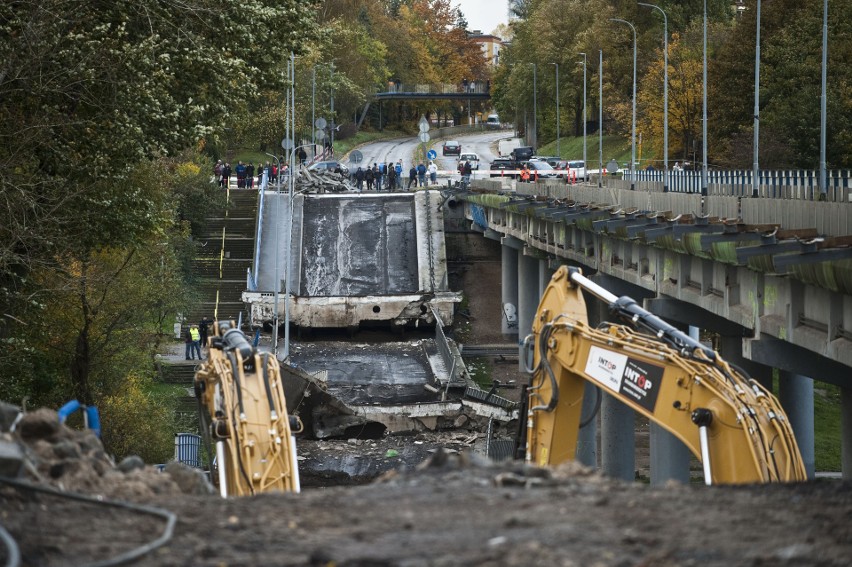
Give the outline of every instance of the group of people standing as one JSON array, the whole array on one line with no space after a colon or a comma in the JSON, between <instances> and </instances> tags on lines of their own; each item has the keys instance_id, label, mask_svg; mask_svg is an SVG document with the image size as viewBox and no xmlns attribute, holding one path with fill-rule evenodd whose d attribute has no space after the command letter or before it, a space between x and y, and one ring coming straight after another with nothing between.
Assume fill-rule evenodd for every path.
<instances>
[{"instance_id":1,"label":"group of people standing","mask_svg":"<svg viewBox=\"0 0 852 567\"><path fill-rule=\"evenodd\" d=\"M237 188L242 189L246 188L251 189L262 184L263 176L265 172L269 183L276 183L279 174L279 170L278 166L269 162L255 166L253 162L245 163L241 161L233 168L230 163L218 160L214 167L214 181L220 188L227 188L228 184L232 175L235 174L237 179ZM297 155L298 159L303 160L302 155ZM283 171L287 171L285 166Z\"/></svg>"},{"instance_id":2,"label":"group of people standing","mask_svg":"<svg viewBox=\"0 0 852 567\"><path fill-rule=\"evenodd\" d=\"M368 166L366 168L359 166L352 176L356 185L356 189L359 193L363 191L366 182L366 191L384 191L403 190L404 181L402 159L395 163L387 164L374 163L372 167ZM408 172L408 182L405 189L410 190L412 186L416 187L423 187L427 185L426 179L428 174L430 184L436 184L438 169L436 163L430 161L428 167L423 163L413 165Z\"/></svg>"}]
</instances>

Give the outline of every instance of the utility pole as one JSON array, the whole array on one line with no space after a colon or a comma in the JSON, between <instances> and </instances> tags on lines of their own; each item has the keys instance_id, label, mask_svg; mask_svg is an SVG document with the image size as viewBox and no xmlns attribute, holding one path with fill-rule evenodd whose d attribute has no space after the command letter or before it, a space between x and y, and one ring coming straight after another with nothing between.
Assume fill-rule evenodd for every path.
<instances>
[{"instance_id":1,"label":"utility pole","mask_svg":"<svg viewBox=\"0 0 852 567\"><path fill-rule=\"evenodd\" d=\"M668 192L669 188L668 146L668 61L667 32L667 16L664 10L656 5L640 2L637 4L658 10L663 15L664 21L664 75L664 183L663 192ZM759 13L759 4L760 0L758 0L758 15Z\"/></svg>"},{"instance_id":2,"label":"utility pole","mask_svg":"<svg viewBox=\"0 0 852 567\"><path fill-rule=\"evenodd\" d=\"M587 99L586 88L587 62L587 57L585 52L582 52L583 60L583 162L584 172L588 170L587 159L587 110L586 103ZM584 181L587 176L584 175Z\"/></svg>"},{"instance_id":3,"label":"utility pole","mask_svg":"<svg viewBox=\"0 0 852 567\"><path fill-rule=\"evenodd\" d=\"M637 54L637 40L635 27L629 22L625 20L614 18L609 20L623 23L629 26L633 33L633 84L632 107L631 165L629 169L631 173L631 190L635 190L635 186L636 172L635 173L636 162L635 158L636 146L636 76Z\"/></svg>"},{"instance_id":4,"label":"utility pole","mask_svg":"<svg viewBox=\"0 0 852 567\"><path fill-rule=\"evenodd\" d=\"M752 197L758 197L760 184L759 175L759 95L760 73L760 39L761 17L761 0L757 0L756 17L756 44L755 67L754 103L753 128L753 180Z\"/></svg>"},{"instance_id":5,"label":"utility pole","mask_svg":"<svg viewBox=\"0 0 852 567\"><path fill-rule=\"evenodd\" d=\"M556 137L557 149L556 153L561 159L560 142L560 114L559 81L559 63L551 63L555 65L556 81Z\"/></svg>"},{"instance_id":6,"label":"utility pole","mask_svg":"<svg viewBox=\"0 0 852 567\"><path fill-rule=\"evenodd\" d=\"M330 64L330 81L331 79L330 88L330 117L331 121L330 126L330 140L332 154L334 150L333 147L334 141L335 125L336 123L334 111L334 89L333 84L334 64L333 60Z\"/></svg>"},{"instance_id":7,"label":"utility pole","mask_svg":"<svg viewBox=\"0 0 852 567\"><path fill-rule=\"evenodd\" d=\"M599 132L599 182L597 186L602 187L602 179L604 174L603 155L603 143L602 139L603 123L603 114L602 110L603 106L603 61L602 50L599 50L599 124L598 128Z\"/></svg>"}]
</instances>

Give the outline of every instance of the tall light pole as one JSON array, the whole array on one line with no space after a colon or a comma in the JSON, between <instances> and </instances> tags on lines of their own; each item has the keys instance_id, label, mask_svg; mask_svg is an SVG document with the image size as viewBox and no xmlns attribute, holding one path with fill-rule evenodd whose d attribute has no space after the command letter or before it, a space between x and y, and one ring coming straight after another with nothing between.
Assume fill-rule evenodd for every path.
<instances>
[{"instance_id":1,"label":"tall light pole","mask_svg":"<svg viewBox=\"0 0 852 567\"><path fill-rule=\"evenodd\" d=\"M275 218L276 228L274 272L274 300L273 323L273 354L277 356L279 313L280 279L279 259L280 241L280 217L279 213L280 207L280 184L281 174L280 160L277 155L266 153L266 155L272 157L277 163L279 174L276 178L275 187L276 185Z\"/></svg>"},{"instance_id":2,"label":"tall light pole","mask_svg":"<svg viewBox=\"0 0 852 567\"><path fill-rule=\"evenodd\" d=\"M828 0L824 0L823 28L822 41L821 100L820 125L820 191L819 200L824 202L827 198L827 182L826 159L826 129L827 107L827 57L828 47L827 43L828 33L827 19L828 9Z\"/></svg>"},{"instance_id":3,"label":"tall light pole","mask_svg":"<svg viewBox=\"0 0 852 567\"><path fill-rule=\"evenodd\" d=\"M668 145L668 74L668 59L667 36L667 17L665 11L656 5L641 2L637 4L652 8L658 11L662 14L664 21L664 119L664 183L663 192L668 192L669 188Z\"/></svg>"},{"instance_id":4,"label":"tall light pole","mask_svg":"<svg viewBox=\"0 0 852 567\"><path fill-rule=\"evenodd\" d=\"M312 69L312 115L310 129L311 127L312 152L315 157L316 151L315 145L316 141L315 136L315 110L316 88L316 65L314 65Z\"/></svg>"},{"instance_id":5,"label":"tall light pole","mask_svg":"<svg viewBox=\"0 0 852 567\"><path fill-rule=\"evenodd\" d=\"M583 60L583 162L584 172L587 170L588 166L586 162L587 158L587 116L586 99L587 99L586 90L587 57L585 52L580 52L584 59ZM584 175L584 182L586 176Z\"/></svg>"},{"instance_id":6,"label":"tall light pole","mask_svg":"<svg viewBox=\"0 0 852 567\"><path fill-rule=\"evenodd\" d=\"M703 116L702 125L702 176L701 180L702 210L702 214L704 214L704 197L708 195L707 168L707 15L706 0L703 1L703 81L702 112Z\"/></svg>"},{"instance_id":7,"label":"tall light pole","mask_svg":"<svg viewBox=\"0 0 852 567\"><path fill-rule=\"evenodd\" d=\"M761 16L761 0L757 0L756 17L756 43L755 66L754 104L753 119L753 180L752 197L759 197L759 95L760 73L760 38Z\"/></svg>"},{"instance_id":8,"label":"tall light pole","mask_svg":"<svg viewBox=\"0 0 852 567\"><path fill-rule=\"evenodd\" d=\"M599 167L598 186L602 188L602 179L604 174L603 155L603 142L602 138L603 122L603 71L603 61L602 50L599 50L599 121L598 125L599 135Z\"/></svg>"},{"instance_id":9,"label":"tall light pole","mask_svg":"<svg viewBox=\"0 0 852 567\"><path fill-rule=\"evenodd\" d=\"M628 21L621 19L611 18L610 21L619 22L623 23L629 26L633 33L633 84L632 107L632 128L631 151L631 162L630 166L631 176L631 190L635 190L635 153L636 131L636 82L637 46L636 31L634 26Z\"/></svg>"},{"instance_id":10,"label":"tall light pole","mask_svg":"<svg viewBox=\"0 0 852 567\"><path fill-rule=\"evenodd\" d=\"M534 74L533 78L534 78L534 101L533 123L534 121L533 130L533 142L531 145L537 150L537 67L536 63L530 63L533 67Z\"/></svg>"},{"instance_id":11,"label":"tall light pole","mask_svg":"<svg viewBox=\"0 0 852 567\"><path fill-rule=\"evenodd\" d=\"M555 65L556 83L556 132L557 154L561 159L560 144L560 125L559 90L559 63L550 63Z\"/></svg>"},{"instance_id":12,"label":"tall light pole","mask_svg":"<svg viewBox=\"0 0 852 567\"><path fill-rule=\"evenodd\" d=\"M333 83L334 65L333 60L330 64L330 121L330 149L333 155L333 148L335 127L334 104L334 92Z\"/></svg>"}]
</instances>

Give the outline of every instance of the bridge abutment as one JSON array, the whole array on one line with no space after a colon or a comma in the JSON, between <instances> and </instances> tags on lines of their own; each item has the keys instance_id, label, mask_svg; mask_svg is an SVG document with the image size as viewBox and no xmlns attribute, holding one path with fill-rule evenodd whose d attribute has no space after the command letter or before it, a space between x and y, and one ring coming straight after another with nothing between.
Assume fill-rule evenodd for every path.
<instances>
[{"instance_id":1,"label":"bridge abutment","mask_svg":"<svg viewBox=\"0 0 852 567\"><path fill-rule=\"evenodd\" d=\"M814 388L813 379L789 372L781 371L779 382L779 401L787 414L796 437L808 477L811 481L815 476L815 446L814 423Z\"/></svg>"}]
</instances>

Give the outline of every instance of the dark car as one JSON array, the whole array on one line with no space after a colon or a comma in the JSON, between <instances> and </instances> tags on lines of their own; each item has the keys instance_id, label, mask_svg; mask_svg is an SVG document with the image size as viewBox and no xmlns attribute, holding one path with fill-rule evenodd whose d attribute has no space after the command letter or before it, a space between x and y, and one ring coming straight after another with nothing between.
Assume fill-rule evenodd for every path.
<instances>
[{"instance_id":1,"label":"dark car","mask_svg":"<svg viewBox=\"0 0 852 567\"><path fill-rule=\"evenodd\" d=\"M331 160L329 161L321 161L313 164L308 167L308 171L329 171L334 172L336 171L347 177L349 176L349 170L347 166L338 161Z\"/></svg>"},{"instance_id":2,"label":"dark car","mask_svg":"<svg viewBox=\"0 0 852 567\"><path fill-rule=\"evenodd\" d=\"M457 141L445 141L442 147L442 151L444 156L451 155L461 155L461 144Z\"/></svg>"},{"instance_id":3,"label":"dark car","mask_svg":"<svg viewBox=\"0 0 852 567\"><path fill-rule=\"evenodd\" d=\"M526 161L532 158L534 153L534 149L530 146L520 146L513 149L511 153L510 157L516 161Z\"/></svg>"},{"instance_id":4,"label":"dark car","mask_svg":"<svg viewBox=\"0 0 852 567\"><path fill-rule=\"evenodd\" d=\"M490 172L490 177L495 177L506 176L512 178L517 176L514 174L506 174L500 172L507 171L514 171L518 170L518 165L516 161L508 158L498 158L493 160L490 166L491 174Z\"/></svg>"},{"instance_id":5,"label":"dark car","mask_svg":"<svg viewBox=\"0 0 852 567\"><path fill-rule=\"evenodd\" d=\"M556 168L558 162L560 162L560 158L556 156L534 156L530 159L535 160L544 161L548 163L553 167Z\"/></svg>"}]
</instances>

